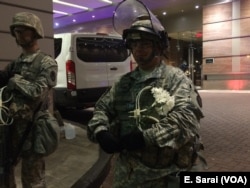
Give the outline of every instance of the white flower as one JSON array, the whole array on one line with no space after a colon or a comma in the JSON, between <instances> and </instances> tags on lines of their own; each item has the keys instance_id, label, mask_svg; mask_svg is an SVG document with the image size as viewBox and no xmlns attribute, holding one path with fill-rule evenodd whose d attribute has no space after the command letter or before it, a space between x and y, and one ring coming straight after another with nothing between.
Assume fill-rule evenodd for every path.
<instances>
[{"instance_id":1,"label":"white flower","mask_svg":"<svg viewBox=\"0 0 250 188\"><path fill-rule=\"evenodd\" d=\"M174 107L175 103L174 96L170 96L170 95L167 91L162 88L158 88L149 86L147 86L141 90L138 94L136 98L136 106L134 110L129 112L130 113L133 115L128 117L132 117L136 119L136 124L137 124L139 129L142 130L140 121L141 123L142 118L147 118L152 120L156 122L156 123L160 121L158 118L154 117L146 112L150 112L150 109L154 108L159 115L165 115ZM149 108L141 109L140 104L140 98L143 92L144 91L149 89L151 89L151 93L152 93L155 100L151 106Z\"/></svg>"},{"instance_id":2,"label":"white flower","mask_svg":"<svg viewBox=\"0 0 250 188\"><path fill-rule=\"evenodd\" d=\"M161 88L155 88L155 87L151 89L151 91L155 99L155 102L161 104L161 103L165 103L169 101L172 101L173 100L173 96L172 98L167 91Z\"/></svg>"},{"instance_id":3,"label":"white flower","mask_svg":"<svg viewBox=\"0 0 250 188\"><path fill-rule=\"evenodd\" d=\"M175 97L171 96L170 95L167 91L162 88L152 88L151 91L155 99L155 101L152 106L152 107L156 105L158 106L161 105L161 107L156 108L158 112L161 112L166 113L170 111L174 106L175 103L174 98Z\"/></svg>"}]
</instances>

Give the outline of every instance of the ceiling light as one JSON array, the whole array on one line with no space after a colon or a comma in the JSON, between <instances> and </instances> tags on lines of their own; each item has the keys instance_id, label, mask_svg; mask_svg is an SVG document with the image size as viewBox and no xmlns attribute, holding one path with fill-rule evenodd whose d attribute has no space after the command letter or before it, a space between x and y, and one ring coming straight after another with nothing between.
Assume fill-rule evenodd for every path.
<instances>
[{"instance_id":1,"label":"ceiling light","mask_svg":"<svg viewBox=\"0 0 250 188\"><path fill-rule=\"evenodd\" d=\"M161 13L164 15L165 15L168 13L166 12Z\"/></svg>"},{"instance_id":2,"label":"ceiling light","mask_svg":"<svg viewBox=\"0 0 250 188\"><path fill-rule=\"evenodd\" d=\"M199 9L199 5L196 5L195 8L198 9Z\"/></svg>"},{"instance_id":3,"label":"ceiling light","mask_svg":"<svg viewBox=\"0 0 250 188\"><path fill-rule=\"evenodd\" d=\"M53 13L55 13L65 15L70 15L68 13L60 11L54 10L53 9Z\"/></svg>"},{"instance_id":4,"label":"ceiling light","mask_svg":"<svg viewBox=\"0 0 250 188\"><path fill-rule=\"evenodd\" d=\"M85 10L88 10L89 8L82 6L77 5L75 4L64 2L57 0L53 0L54 3L56 3L68 6L77 8Z\"/></svg>"},{"instance_id":5,"label":"ceiling light","mask_svg":"<svg viewBox=\"0 0 250 188\"><path fill-rule=\"evenodd\" d=\"M222 1L222 3L228 3L233 1L231 0L226 0Z\"/></svg>"},{"instance_id":6,"label":"ceiling light","mask_svg":"<svg viewBox=\"0 0 250 188\"><path fill-rule=\"evenodd\" d=\"M113 2L109 0L100 0L107 3L112 4Z\"/></svg>"}]
</instances>

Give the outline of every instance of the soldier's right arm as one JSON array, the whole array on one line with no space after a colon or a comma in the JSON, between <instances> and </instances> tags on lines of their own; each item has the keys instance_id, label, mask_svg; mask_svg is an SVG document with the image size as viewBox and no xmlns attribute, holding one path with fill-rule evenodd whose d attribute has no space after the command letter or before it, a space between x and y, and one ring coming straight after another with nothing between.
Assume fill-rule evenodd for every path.
<instances>
[{"instance_id":1,"label":"soldier's right arm","mask_svg":"<svg viewBox=\"0 0 250 188\"><path fill-rule=\"evenodd\" d=\"M111 117L114 117L115 112L114 111L113 105L114 89L115 86L114 86L109 90L107 90L97 102L95 106L95 111L94 109L93 117L89 122L87 127L88 127L87 131L88 135L88 137L91 141L96 142L96 137L95 137L97 133L103 130L108 130L108 127L110 120Z\"/></svg>"}]
</instances>

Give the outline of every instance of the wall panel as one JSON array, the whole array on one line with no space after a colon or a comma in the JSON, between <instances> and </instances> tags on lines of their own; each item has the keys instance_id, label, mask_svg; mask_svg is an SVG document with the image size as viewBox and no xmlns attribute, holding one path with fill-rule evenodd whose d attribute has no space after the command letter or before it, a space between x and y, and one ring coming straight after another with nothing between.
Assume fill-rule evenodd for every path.
<instances>
[{"instance_id":1,"label":"wall panel","mask_svg":"<svg viewBox=\"0 0 250 188\"><path fill-rule=\"evenodd\" d=\"M224 58L214 58L214 63L206 64L205 58L203 61L203 74L211 74L211 73L215 74L226 73L230 73L232 70L232 59L231 57L228 57Z\"/></svg>"},{"instance_id":2,"label":"wall panel","mask_svg":"<svg viewBox=\"0 0 250 188\"><path fill-rule=\"evenodd\" d=\"M209 24L203 25L203 41L211 40L215 40L225 38L231 38L232 36L232 26L231 22L227 21L228 22L220 22L212 24Z\"/></svg>"},{"instance_id":3,"label":"wall panel","mask_svg":"<svg viewBox=\"0 0 250 188\"><path fill-rule=\"evenodd\" d=\"M250 5L250 1L248 0L241 0L241 16L242 18L249 17L250 17L250 7L249 9Z\"/></svg>"},{"instance_id":4,"label":"wall panel","mask_svg":"<svg viewBox=\"0 0 250 188\"><path fill-rule=\"evenodd\" d=\"M243 90L250 89L250 28L249 24L250 20L250 1L244 0L238 0L228 3L213 5L204 7L203 18L203 35L204 33L203 42L203 89L239 89ZM206 58L214 58L214 63L206 63Z\"/></svg>"},{"instance_id":5,"label":"wall panel","mask_svg":"<svg viewBox=\"0 0 250 188\"><path fill-rule=\"evenodd\" d=\"M250 36L250 17L248 18L242 19L240 25L240 31L242 36Z\"/></svg>"},{"instance_id":6,"label":"wall panel","mask_svg":"<svg viewBox=\"0 0 250 188\"><path fill-rule=\"evenodd\" d=\"M19 6L26 10L36 9L40 11L44 11L51 12L53 6L52 4L52 0L1 0L0 3L3 4L9 5L15 7Z\"/></svg>"},{"instance_id":7,"label":"wall panel","mask_svg":"<svg viewBox=\"0 0 250 188\"><path fill-rule=\"evenodd\" d=\"M219 22L224 21L231 20L232 18L232 8L231 3L226 3L228 4L223 4L215 5L205 6L203 9L203 24Z\"/></svg>"},{"instance_id":8,"label":"wall panel","mask_svg":"<svg viewBox=\"0 0 250 188\"><path fill-rule=\"evenodd\" d=\"M250 70L250 55L246 55L246 56L241 57L241 64L240 68L241 72L248 72L249 74Z\"/></svg>"},{"instance_id":9,"label":"wall panel","mask_svg":"<svg viewBox=\"0 0 250 188\"><path fill-rule=\"evenodd\" d=\"M241 38L240 45L240 54L243 55L250 55L250 36L248 37Z\"/></svg>"},{"instance_id":10,"label":"wall panel","mask_svg":"<svg viewBox=\"0 0 250 188\"><path fill-rule=\"evenodd\" d=\"M232 52L232 41L231 39L227 39L225 40L219 40L213 41L203 42L203 58L212 57L230 56L231 56Z\"/></svg>"}]
</instances>

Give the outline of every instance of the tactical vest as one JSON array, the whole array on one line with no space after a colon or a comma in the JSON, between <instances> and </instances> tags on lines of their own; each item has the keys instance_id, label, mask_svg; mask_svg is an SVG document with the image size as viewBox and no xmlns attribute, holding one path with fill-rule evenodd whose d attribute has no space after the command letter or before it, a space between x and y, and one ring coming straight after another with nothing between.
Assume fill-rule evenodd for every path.
<instances>
[{"instance_id":1,"label":"tactical vest","mask_svg":"<svg viewBox=\"0 0 250 188\"><path fill-rule=\"evenodd\" d=\"M25 98L22 94L17 91L13 91L13 97L12 101L10 105L10 108L14 117L18 119L20 118L23 119L30 120L32 117L33 113L35 109L41 101L37 100L35 101L28 99ZM11 68L12 75L17 74L21 75L26 80L27 80L31 81L36 80L37 76L41 70L41 62L46 55L45 53L39 52L32 62L28 63L20 63L16 61L12 62Z\"/></svg>"}]
</instances>

